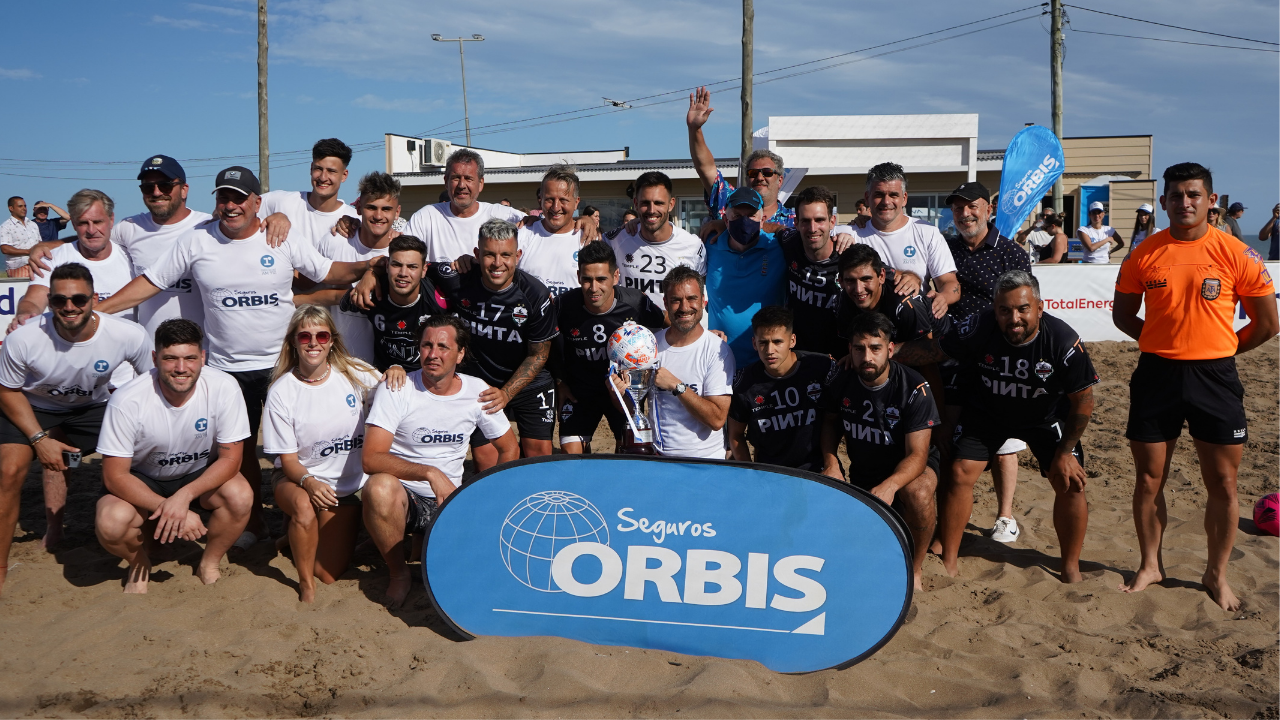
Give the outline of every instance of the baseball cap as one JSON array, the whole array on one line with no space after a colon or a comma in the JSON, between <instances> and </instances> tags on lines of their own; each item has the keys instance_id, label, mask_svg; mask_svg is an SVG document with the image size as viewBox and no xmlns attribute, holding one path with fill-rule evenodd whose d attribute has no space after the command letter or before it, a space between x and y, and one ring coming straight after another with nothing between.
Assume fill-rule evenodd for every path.
<instances>
[{"instance_id":1,"label":"baseball cap","mask_svg":"<svg viewBox=\"0 0 1280 720\"><path fill-rule=\"evenodd\" d=\"M174 159L168 156L162 155L156 155L150 157L144 162L138 176L138 180L142 179L143 174L150 171L158 171L162 173L171 180L180 180L185 182L185 172L180 164Z\"/></svg>"},{"instance_id":2,"label":"baseball cap","mask_svg":"<svg viewBox=\"0 0 1280 720\"><path fill-rule=\"evenodd\" d=\"M971 202L978 199L982 199L990 202L991 198L990 193L986 187L980 182L975 181L962 184L955 189L946 199L946 204L950 205L957 199L961 199L967 202Z\"/></svg>"},{"instance_id":3,"label":"baseball cap","mask_svg":"<svg viewBox=\"0 0 1280 720\"><path fill-rule=\"evenodd\" d=\"M1089 212L1098 211L1105 211L1105 207L1103 203L1098 201L1093 201L1089 206Z\"/></svg>"},{"instance_id":4,"label":"baseball cap","mask_svg":"<svg viewBox=\"0 0 1280 720\"><path fill-rule=\"evenodd\" d=\"M758 210L763 209L763 202L759 193L753 189L749 188L739 188L730 195L726 204L729 207L734 207L742 205L746 205Z\"/></svg>"},{"instance_id":5,"label":"baseball cap","mask_svg":"<svg viewBox=\"0 0 1280 720\"><path fill-rule=\"evenodd\" d=\"M1239 202L1235 202L1230 205L1227 212L1235 212L1247 209L1243 204Z\"/></svg>"},{"instance_id":6,"label":"baseball cap","mask_svg":"<svg viewBox=\"0 0 1280 720\"><path fill-rule=\"evenodd\" d=\"M215 179L214 193L223 188L232 189L245 194L261 194L261 187L257 178L249 169L242 166L233 166L219 172Z\"/></svg>"},{"instance_id":7,"label":"baseball cap","mask_svg":"<svg viewBox=\"0 0 1280 720\"><path fill-rule=\"evenodd\" d=\"M1143 203L1138 207L1138 211L1141 211L1149 213L1153 213L1154 209L1152 205L1148 203Z\"/></svg>"}]
</instances>

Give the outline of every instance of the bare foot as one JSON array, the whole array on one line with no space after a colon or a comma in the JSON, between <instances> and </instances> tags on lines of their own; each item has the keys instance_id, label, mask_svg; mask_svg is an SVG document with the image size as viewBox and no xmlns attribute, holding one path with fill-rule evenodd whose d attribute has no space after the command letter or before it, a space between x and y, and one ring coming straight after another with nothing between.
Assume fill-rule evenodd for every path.
<instances>
[{"instance_id":1,"label":"bare foot","mask_svg":"<svg viewBox=\"0 0 1280 720\"><path fill-rule=\"evenodd\" d=\"M1202 582L1210 595L1222 609L1233 612L1240 609L1241 603L1230 587L1225 578L1219 576L1218 572L1214 570L1208 570L1202 577Z\"/></svg>"},{"instance_id":2,"label":"bare foot","mask_svg":"<svg viewBox=\"0 0 1280 720\"><path fill-rule=\"evenodd\" d=\"M1079 569L1078 565L1074 565L1068 568L1064 564L1060 578L1062 583L1075 583L1079 582L1083 579Z\"/></svg>"},{"instance_id":3,"label":"bare foot","mask_svg":"<svg viewBox=\"0 0 1280 720\"><path fill-rule=\"evenodd\" d=\"M1127 584L1121 584L1118 589L1127 593L1133 593L1142 591L1150 584L1162 582L1165 578L1163 573L1159 568L1151 569L1153 568L1140 567L1132 581Z\"/></svg>"},{"instance_id":4,"label":"bare foot","mask_svg":"<svg viewBox=\"0 0 1280 720\"><path fill-rule=\"evenodd\" d=\"M4 594L3 593L3 588L7 575L8 565L0 565L0 595Z\"/></svg>"},{"instance_id":5,"label":"bare foot","mask_svg":"<svg viewBox=\"0 0 1280 720\"><path fill-rule=\"evenodd\" d=\"M129 567L125 585L123 592L127 594L146 594L148 589L148 583L151 570L151 566L149 560L143 560Z\"/></svg>"},{"instance_id":6,"label":"bare foot","mask_svg":"<svg viewBox=\"0 0 1280 720\"><path fill-rule=\"evenodd\" d=\"M315 599L316 587L313 580L311 586L300 585L299 590L299 597L301 602L308 603L313 603Z\"/></svg>"},{"instance_id":7,"label":"bare foot","mask_svg":"<svg viewBox=\"0 0 1280 720\"><path fill-rule=\"evenodd\" d=\"M406 599L411 588L411 577L407 574L400 577L391 577L384 600L384 604L390 609L396 609L402 606Z\"/></svg>"},{"instance_id":8,"label":"bare foot","mask_svg":"<svg viewBox=\"0 0 1280 720\"><path fill-rule=\"evenodd\" d=\"M196 574L204 585L210 585L215 583L220 579L221 574L217 563L207 564L202 561L197 567Z\"/></svg>"},{"instance_id":9,"label":"bare foot","mask_svg":"<svg viewBox=\"0 0 1280 720\"><path fill-rule=\"evenodd\" d=\"M914 572L914 590L917 592L923 592L922 579L922 573L918 570Z\"/></svg>"},{"instance_id":10,"label":"bare foot","mask_svg":"<svg viewBox=\"0 0 1280 720\"><path fill-rule=\"evenodd\" d=\"M49 525L42 539L41 544L42 549L48 553L53 553L56 547L61 540L63 535L63 529L61 525Z\"/></svg>"}]
</instances>

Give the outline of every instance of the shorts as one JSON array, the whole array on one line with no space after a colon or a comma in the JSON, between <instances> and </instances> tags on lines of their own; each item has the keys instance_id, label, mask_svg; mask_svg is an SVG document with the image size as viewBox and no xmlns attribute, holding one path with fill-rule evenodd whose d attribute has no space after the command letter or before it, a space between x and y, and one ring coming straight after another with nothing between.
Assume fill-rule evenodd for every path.
<instances>
[{"instance_id":1,"label":"shorts","mask_svg":"<svg viewBox=\"0 0 1280 720\"><path fill-rule=\"evenodd\" d=\"M83 457L95 452L106 407L106 403L64 410L49 410L31 406L37 422L42 429L48 431L59 427L68 439L68 444L78 449ZM2 413L0 413L0 444L15 444L28 445L28 437Z\"/></svg>"},{"instance_id":2,"label":"shorts","mask_svg":"<svg viewBox=\"0 0 1280 720\"><path fill-rule=\"evenodd\" d=\"M602 418L606 419L615 438L621 440L628 426L625 415L602 392L592 395L577 391L578 401L571 403L567 401L560 405L560 441L562 445L568 442L579 442L589 446Z\"/></svg>"},{"instance_id":3,"label":"shorts","mask_svg":"<svg viewBox=\"0 0 1280 720\"><path fill-rule=\"evenodd\" d=\"M938 371L943 381L945 393L945 404L952 406L961 406L963 402L963 393L961 389L962 366L952 358L938 365Z\"/></svg>"},{"instance_id":4,"label":"shorts","mask_svg":"<svg viewBox=\"0 0 1280 720\"><path fill-rule=\"evenodd\" d=\"M962 413L954 434L954 456L958 459L988 462L996 456L1008 440L1015 438L1025 441L1040 465L1041 475L1046 477L1062 437L1061 420L1035 426L1005 427L987 420L978 414L966 409ZM1078 441L1071 452L1083 468L1084 462L1082 446Z\"/></svg>"},{"instance_id":5,"label":"shorts","mask_svg":"<svg viewBox=\"0 0 1280 720\"><path fill-rule=\"evenodd\" d=\"M207 468L207 464L180 477L161 480L133 470L130 473L143 482L152 491L164 498L170 498L179 490L199 478Z\"/></svg>"},{"instance_id":6,"label":"shorts","mask_svg":"<svg viewBox=\"0 0 1280 720\"><path fill-rule=\"evenodd\" d=\"M272 369L267 369L234 372L227 371L239 384L246 407L251 433L257 433L259 428L263 409L271 383Z\"/></svg>"},{"instance_id":7,"label":"shorts","mask_svg":"<svg viewBox=\"0 0 1280 720\"><path fill-rule=\"evenodd\" d=\"M859 477L854 476L853 471L853 467L851 465L849 478L852 485L869 492L886 479L888 475L879 478ZM930 445L928 455L926 461L926 468L933 471L936 479L940 478L941 457L937 446ZM821 466L813 472L821 472Z\"/></svg>"},{"instance_id":8,"label":"shorts","mask_svg":"<svg viewBox=\"0 0 1280 720\"><path fill-rule=\"evenodd\" d=\"M551 440L554 433L556 414L555 389L551 384L540 387L527 387L510 400L504 410L508 419L515 423L521 439Z\"/></svg>"},{"instance_id":9,"label":"shorts","mask_svg":"<svg viewBox=\"0 0 1280 720\"><path fill-rule=\"evenodd\" d=\"M408 497L408 516L405 529L406 533L424 533L428 529L438 513L438 503L436 498L421 496L408 489L403 488Z\"/></svg>"},{"instance_id":10,"label":"shorts","mask_svg":"<svg viewBox=\"0 0 1280 720\"><path fill-rule=\"evenodd\" d=\"M337 505L340 507L347 506L353 506L358 507L362 506L361 491L359 489L349 494L342 496L338 496L338 501ZM281 482L291 482L286 477L282 469L278 468L274 468L271 477L271 485L273 489Z\"/></svg>"},{"instance_id":11,"label":"shorts","mask_svg":"<svg viewBox=\"0 0 1280 720\"><path fill-rule=\"evenodd\" d=\"M1244 388L1238 376L1234 357L1220 359L1191 361L1173 360L1149 353L1142 353L1130 381L1130 402L1126 438L1139 442L1165 442L1179 437L1185 420L1192 438L1205 442L1222 445L1243 444L1248 440L1246 415L1243 404Z\"/></svg>"}]
</instances>

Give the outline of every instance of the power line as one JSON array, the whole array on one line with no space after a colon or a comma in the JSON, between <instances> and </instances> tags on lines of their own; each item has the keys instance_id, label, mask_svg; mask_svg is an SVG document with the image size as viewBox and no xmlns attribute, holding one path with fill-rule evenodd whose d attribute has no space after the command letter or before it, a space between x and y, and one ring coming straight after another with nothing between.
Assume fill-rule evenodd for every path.
<instances>
[{"instance_id":1,"label":"power line","mask_svg":"<svg viewBox=\"0 0 1280 720\"><path fill-rule=\"evenodd\" d=\"M1169 28L1226 38L1276 46L1280 46L1280 43L1218 33L1172 25L1138 18L1130 17L1084 7L1066 4L1064 2L1064 7L1069 7L1107 16Z\"/></svg>"},{"instance_id":2,"label":"power line","mask_svg":"<svg viewBox=\"0 0 1280 720\"><path fill-rule=\"evenodd\" d=\"M1109 33L1096 31L1082 30L1077 28L1071 27L1072 31L1076 32L1106 36L1164 42L1208 47L1254 51L1273 53L1280 53L1280 50L1266 48L1262 48L1213 44L1158 38Z\"/></svg>"}]
</instances>

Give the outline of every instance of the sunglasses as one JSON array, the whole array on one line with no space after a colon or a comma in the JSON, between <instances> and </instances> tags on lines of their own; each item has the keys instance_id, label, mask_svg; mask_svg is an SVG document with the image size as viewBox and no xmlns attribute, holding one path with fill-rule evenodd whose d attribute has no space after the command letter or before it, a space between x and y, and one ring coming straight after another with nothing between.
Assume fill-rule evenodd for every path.
<instances>
[{"instance_id":1,"label":"sunglasses","mask_svg":"<svg viewBox=\"0 0 1280 720\"><path fill-rule=\"evenodd\" d=\"M330 342L332 337L330 332L326 331L319 331L314 334L315 343L323 345ZM313 335L309 332L304 331L296 333L296 339L300 345L306 345L312 342Z\"/></svg>"},{"instance_id":2,"label":"sunglasses","mask_svg":"<svg viewBox=\"0 0 1280 720\"><path fill-rule=\"evenodd\" d=\"M85 294L75 294L70 296L58 294L49 296L49 303L52 308L60 308L64 306L68 300L77 308L84 308L89 302L92 296Z\"/></svg>"},{"instance_id":3,"label":"sunglasses","mask_svg":"<svg viewBox=\"0 0 1280 720\"><path fill-rule=\"evenodd\" d=\"M749 169L746 174L748 178L753 180L763 175L766 178L771 178L780 174L777 170L770 168L757 168L755 169Z\"/></svg>"},{"instance_id":4,"label":"sunglasses","mask_svg":"<svg viewBox=\"0 0 1280 720\"><path fill-rule=\"evenodd\" d=\"M139 185L141 192L146 195L151 195L158 187L162 194L167 195L171 193L173 189L183 184L182 180L174 180L170 181L162 181L158 182L150 181L141 182Z\"/></svg>"}]
</instances>

